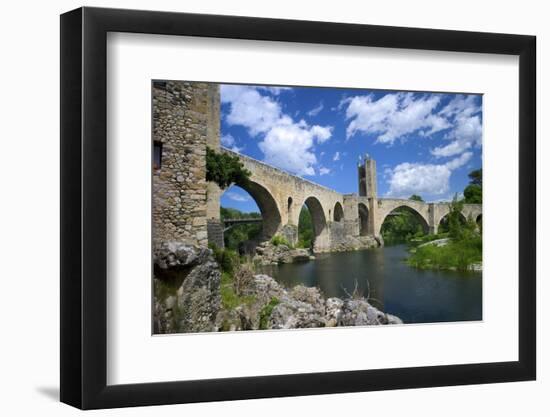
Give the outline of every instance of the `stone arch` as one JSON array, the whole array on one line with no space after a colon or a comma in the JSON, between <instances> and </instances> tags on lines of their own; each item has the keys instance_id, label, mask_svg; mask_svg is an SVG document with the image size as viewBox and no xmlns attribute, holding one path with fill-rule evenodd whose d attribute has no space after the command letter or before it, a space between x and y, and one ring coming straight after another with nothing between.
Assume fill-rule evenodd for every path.
<instances>
[{"instance_id":1,"label":"stone arch","mask_svg":"<svg viewBox=\"0 0 550 417\"><path fill-rule=\"evenodd\" d=\"M428 234L430 229L428 220L415 208L408 204L401 204L395 206L381 217L380 223L378 227L379 228L378 233L379 234L381 233L382 227L386 219L397 210L403 208L414 215L419 222L422 227L425 234Z\"/></svg>"},{"instance_id":2,"label":"stone arch","mask_svg":"<svg viewBox=\"0 0 550 417\"><path fill-rule=\"evenodd\" d=\"M329 247L329 244L326 215L320 202L316 197L311 196L305 199L304 203L307 207L311 216L314 236L313 247L313 251L321 251Z\"/></svg>"},{"instance_id":3,"label":"stone arch","mask_svg":"<svg viewBox=\"0 0 550 417\"><path fill-rule=\"evenodd\" d=\"M336 202L333 212L333 220L336 222L340 222L344 220L344 213L343 208L340 202Z\"/></svg>"},{"instance_id":4,"label":"stone arch","mask_svg":"<svg viewBox=\"0 0 550 417\"><path fill-rule=\"evenodd\" d=\"M437 223L437 231L440 232L441 228L441 226L444 226L450 213L451 212L448 212L442 216L441 217ZM462 224L466 224L467 220L466 215L465 217L464 213L460 212L460 220Z\"/></svg>"},{"instance_id":5,"label":"stone arch","mask_svg":"<svg viewBox=\"0 0 550 417\"><path fill-rule=\"evenodd\" d=\"M475 219L475 220L478 230L479 231L481 232L483 228L483 224L482 213L480 213Z\"/></svg>"},{"instance_id":6,"label":"stone arch","mask_svg":"<svg viewBox=\"0 0 550 417\"><path fill-rule=\"evenodd\" d=\"M364 236L368 235L369 227L368 228L369 216L369 211L366 205L362 203L359 203L358 206L359 231L359 236Z\"/></svg>"},{"instance_id":7,"label":"stone arch","mask_svg":"<svg viewBox=\"0 0 550 417\"><path fill-rule=\"evenodd\" d=\"M259 207L262 217L262 240L268 240L280 230L282 222L280 210L274 197L268 189L256 182L250 180L244 184L239 186L249 193Z\"/></svg>"}]
</instances>

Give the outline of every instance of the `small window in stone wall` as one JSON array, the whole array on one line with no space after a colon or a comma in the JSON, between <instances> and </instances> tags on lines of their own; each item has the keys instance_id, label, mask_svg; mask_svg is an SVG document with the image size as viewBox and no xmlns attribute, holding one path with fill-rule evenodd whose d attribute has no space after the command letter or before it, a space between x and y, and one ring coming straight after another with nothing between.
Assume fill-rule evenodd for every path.
<instances>
[{"instance_id":1,"label":"small window in stone wall","mask_svg":"<svg viewBox=\"0 0 550 417\"><path fill-rule=\"evenodd\" d=\"M166 87L167 83L164 81L153 81L153 86L156 88L162 89L166 89Z\"/></svg>"},{"instance_id":2,"label":"small window in stone wall","mask_svg":"<svg viewBox=\"0 0 550 417\"><path fill-rule=\"evenodd\" d=\"M162 142L156 141L154 141L153 146L153 167L154 171L156 171L160 170L162 162Z\"/></svg>"}]
</instances>

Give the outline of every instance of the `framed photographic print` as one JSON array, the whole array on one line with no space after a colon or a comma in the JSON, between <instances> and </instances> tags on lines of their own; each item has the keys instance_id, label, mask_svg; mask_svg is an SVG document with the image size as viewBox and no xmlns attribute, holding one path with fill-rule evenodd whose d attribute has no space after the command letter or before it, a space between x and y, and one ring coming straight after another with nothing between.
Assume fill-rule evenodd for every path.
<instances>
[{"instance_id":1,"label":"framed photographic print","mask_svg":"<svg viewBox=\"0 0 550 417\"><path fill-rule=\"evenodd\" d=\"M531 380L536 376L535 257L535 38L529 36L128 10L83 8L61 15L61 266L61 401L85 409Z\"/></svg>"}]
</instances>

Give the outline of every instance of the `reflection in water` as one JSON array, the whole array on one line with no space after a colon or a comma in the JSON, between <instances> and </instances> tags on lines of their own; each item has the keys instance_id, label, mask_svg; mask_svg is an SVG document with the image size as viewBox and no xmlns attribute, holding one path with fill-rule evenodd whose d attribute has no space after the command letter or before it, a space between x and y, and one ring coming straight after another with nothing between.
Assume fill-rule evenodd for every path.
<instances>
[{"instance_id":1,"label":"reflection in water","mask_svg":"<svg viewBox=\"0 0 550 417\"><path fill-rule=\"evenodd\" d=\"M272 276L279 282L288 287L300 284L308 286L318 286L326 297L346 297L353 292L355 287L365 296L369 296L371 303L387 312L398 316L407 323L416 323L482 320L482 273L467 272L420 270L409 267L403 261L406 256L406 246L400 245L371 250L317 255L317 260L304 263L262 267L261 271Z\"/></svg>"}]
</instances>

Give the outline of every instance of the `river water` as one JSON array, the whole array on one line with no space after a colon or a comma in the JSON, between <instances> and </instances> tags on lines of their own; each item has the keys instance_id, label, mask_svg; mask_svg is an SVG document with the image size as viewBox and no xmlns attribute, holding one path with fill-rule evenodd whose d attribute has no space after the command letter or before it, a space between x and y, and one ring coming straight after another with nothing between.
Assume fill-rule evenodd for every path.
<instances>
[{"instance_id":1,"label":"river water","mask_svg":"<svg viewBox=\"0 0 550 417\"><path fill-rule=\"evenodd\" d=\"M346 297L352 293L357 283L357 289L370 298L370 303L386 312L398 316L406 323L425 323L482 320L482 274L478 272L419 270L408 266L404 261L407 255L406 246L398 245L368 250L317 255L315 260L309 262L262 267L262 271L287 287L292 287L299 284L319 287L325 297Z\"/></svg>"}]
</instances>

